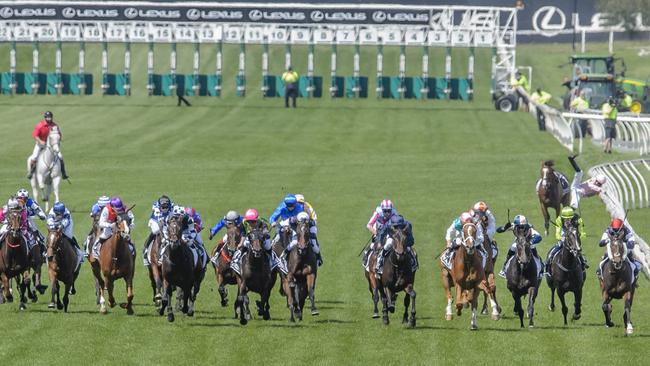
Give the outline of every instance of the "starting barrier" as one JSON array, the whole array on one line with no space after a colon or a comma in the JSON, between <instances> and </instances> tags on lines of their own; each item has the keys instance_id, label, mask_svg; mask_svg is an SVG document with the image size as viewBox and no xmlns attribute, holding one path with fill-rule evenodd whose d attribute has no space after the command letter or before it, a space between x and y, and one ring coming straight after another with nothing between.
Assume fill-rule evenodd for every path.
<instances>
[{"instance_id":1,"label":"starting barrier","mask_svg":"<svg viewBox=\"0 0 650 366\"><path fill-rule=\"evenodd\" d=\"M515 67L516 25L517 8L513 7L458 6L422 6L337 4L333 5L293 4L289 9L286 4L240 4L171 2L167 3L115 1L109 4L68 1L34 1L28 5L0 0L0 5L5 9L0 25L0 42L10 44L10 71L2 73L0 91L4 94L92 94L96 88L106 95L130 95L132 90L131 59L131 44L148 44L147 65L147 91L149 95L222 96L223 44L239 44L238 71L235 78L236 94L243 97L247 94L247 46L263 47L261 71L262 83L260 89L263 97L281 97L285 93L281 76L269 74L269 45L285 45L284 67L298 63L292 61L292 46L307 46L306 73L299 80L299 97L320 98L326 93L333 97L368 98L372 83L361 71L361 47L377 47L374 89L376 97L398 99L451 99L472 100L474 92L474 61L476 48L492 48L492 95L507 87L509 77ZM101 43L101 87L93 88L93 75L85 72L85 43ZM79 72L70 74L61 72L62 42L79 43ZM32 74L16 72L16 43L32 42L33 47ZM55 72L42 74L39 69L39 46L41 42L56 43ZM193 66L191 75L177 73L177 47L178 43L193 44ZM315 47L331 46L329 83L320 75L315 75ZM169 73L154 74L154 47L158 44L170 44ZM108 46L124 45L124 72L108 73ZM214 73L200 74L201 45L216 45L216 61ZM444 76L429 77L429 54L432 47L444 48ZM399 47L399 70L397 75L384 75L384 46ZM352 75L340 75L338 71L338 46L353 46ZM406 47L420 47L422 51L420 75L408 75L406 67ZM452 65L459 65L452 58L452 48L468 49L466 77L452 78ZM45 13L32 11L27 6L48 9Z\"/></svg>"}]
</instances>

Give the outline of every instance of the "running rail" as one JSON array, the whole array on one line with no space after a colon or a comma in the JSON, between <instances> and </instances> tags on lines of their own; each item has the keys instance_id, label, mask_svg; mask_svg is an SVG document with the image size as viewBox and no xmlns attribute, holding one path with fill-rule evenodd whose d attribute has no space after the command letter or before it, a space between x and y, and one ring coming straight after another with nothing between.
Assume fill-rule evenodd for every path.
<instances>
[{"instance_id":1,"label":"running rail","mask_svg":"<svg viewBox=\"0 0 650 366\"><path fill-rule=\"evenodd\" d=\"M537 120L537 110L540 108L545 117L545 123L546 131L552 134L564 147L573 152L574 150L574 136L571 122L566 120L562 112L548 105L542 105L530 100L530 95L521 87L515 88L529 101L528 108L530 114ZM582 147L582 139L580 139L578 153L581 153Z\"/></svg>"},{"instance_id":2,"label":"running rail","mask_svg":"<svg viewBox=\"0 0 650 366\"><path fill-rule=\"evenodd\" d=\"M643 270L647 279L650 280L650 248L646 242L635 232L632 226L627 219L626 210L631 209L650 207L650 200L646 181L641 172L650 173L650 159L637 159L597 165L589 169L588 174L593 177L599 174L604 174L608 178L605 187L606 189L599 195L605 205L607 210L612 217L625 218L625 223L634 234L636 243L634 250L634 255L643 265Z\"/></svg>"},{"instance_id":3,"label":"running rail","mask_svg":"<svg viewBox=\"0 0 650 366\"><path fill-rule=\"evenodd\" d=\"M616 127L617 135L613 142L612 147L619 152L637 152L642 156L650 153L650 117L643 117L630 113L622 113L618 115ZM591 126L592 136L592 142L599 144L603 144L605 137L605 121L599 111L595 110L588 110L583 113L562 113L562 115L570 124L576 123L580 120L587 120Z\"/></svg>"}]
</instances>

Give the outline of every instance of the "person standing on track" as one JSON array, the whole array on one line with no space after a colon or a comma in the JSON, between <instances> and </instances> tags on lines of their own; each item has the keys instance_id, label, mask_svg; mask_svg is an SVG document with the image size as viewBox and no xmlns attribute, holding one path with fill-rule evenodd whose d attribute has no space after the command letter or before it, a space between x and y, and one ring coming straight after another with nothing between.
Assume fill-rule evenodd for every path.
<instances>
[{"instance_id":1,"label":"person standing on track","mask_svg":"<svg viewBox=\"0 0 650 366\"><path fill-rule=\"evenodd\" d=\"M601 111L602 111L602 116L605 122L605 133L604 152L611 154L612 150L612 145L613 141L616 137L616 126L618 110L617 108L615 99L611 96L607 100L607 102L603 104Z\"/></svg>"},{"instance_id":2,"label":"person standing on track","mask_svg":"<svg viewBox=\"0 0 650 366\"><path fill-rule=\"evenodd\" d=\"M283 73L281 77L285 84L285 107L289 109L289 98L293 99L292 100L292 104L293 108L296 108L296 100L298 93L298 83L299 77L297 72L293 71L292 67L288 65L287 71Z\"/></svg>"}]
</instances>

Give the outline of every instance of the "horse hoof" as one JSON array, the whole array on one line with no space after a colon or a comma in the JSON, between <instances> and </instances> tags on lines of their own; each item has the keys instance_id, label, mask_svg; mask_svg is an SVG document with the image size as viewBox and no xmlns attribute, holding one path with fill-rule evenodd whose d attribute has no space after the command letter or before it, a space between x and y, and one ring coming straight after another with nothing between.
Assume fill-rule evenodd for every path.
<instances>
[{"instance_id":1,"label":"horse hoof","mask_svg":"<svg viewBox=\"0 0 650 366\"><path fill-rule=\"evenodd\" d=\"M168 323L169 322L174 322L175 318L173 313L169 313L167 316Z\"/></svg>"},{"instance_id":2,"label":"horse hoof","mask_svg":"<svg viewBox=\"0 0 650 366\"><path fill-rule=\"evenodd\" d=\"M410 321L408 321L408 317L404 317L402 320L402 324L406 324Z\"/></svg>"},{"instance_id":3,"label":"horse hoof","mask_svg":"<svg viewBox=\"0 0 650 366\"><path fill-rule=\"evenodd\" d=\"M64 308L63 304L59 303L57 303L57 308L58 310L62 310Z\"/></svg>"},{"instance_id":4,"label":"horse hoof","mask_svg":"<svg viewBox=\"0 0 650 366\"><path fill-rule=\"evenodd\" d=\"M189 317L193 317L194 313L194 312L193 310L189 310L186 315Z\"/></svg>"},{"instance_id":5,"label":"horse hoof","mask_svg":"<svg viewBox=\"0 0 650 366\"><path fill-rule=\"evenodd\" d=\"M108 309L107 311L106 307L104 307L100 309L100 314L106 315L107 313L108 315Z\"/></svg>"},{"instance_id":6,"label":"horse hoof","mask_svg":"<svg viewBox=\"0 0 650 366\"><path fill-rule=\"evenodd\" d=\"M483 309L485 310L482 310L480 314L483 315L487 315L488 313L487 309Z\"/></svg>"},{"instance_id":7,"label":"horse hoof","mask_svg":"<svg viewBox=\"0 0 650 366\"><path fill-rule=\"evenodd\" d=\"M31 302L34 303L36 303L38 300L38 298L36 294L34 292L32 299L31 297Z\"/></svg>"},{"instance_id":8,"label":"horse hoof","mask_svg":"<svg viewBox=\"0 0 650 366\"><path fill-rule=\"evenodd\" d=\"M495 321L501 320L500 319L500 315L498 314L492 314L491 319Z\"/></svg>"},{"instance_id":9,"label":"horse hoof","mask_svg":"<svg viewBox=\"0 0 650 366\"><path fill-rule=\"evenodd\" d=\"M451 314L446 314L445 316L445 320L450 321L453 319L453 315Z\"/></svg>"},{"instance_id":10,"label":"horse hoof","mask_svg":"<svg viewBox=\"0 0 650 366\"><path fill-rule=\"evenodd\" d=\"M125 310L127 310L127 315L134 315L134 311L132 307L129 307Z\"/></svg>"},{"instance_id":11,"label":"horse hoof","mask_svg":"<svg viewBox=\"0 0 650 366\"><path fill-rule=\"evenodd\" d=\"M392 305L388 307L388 310L390 313L394 313L395 311L395 307L396 306Z\"/></svg>"},{"instance_id":12,"label":"horse hoof","mask_svg":"<svg viewBox=\"0 0 650 366\"><path fill-rule=\"evenodd\" d=\"M247 325L248 321L246 318L246 317L242 318L240 320L240 325Z\"/></svg>"},{"instance_id":13,"label":"horse hoof","mask_svg":"<svg viewBox=\"0 0 650 366\"><path fill-rule=\"evenodd\" d=\"M529 329L533 329L534 328L534 324L529 324L528 327Z\"/></svg>"},{"instance_id":14,"label":"horse hoof","mask_svg":"<svg viewBox=\"0 0 650 366\"><path fill-rule=\"evenodd\" d=\"M117 305L116 304L113 300L113 302L109 302L109 306L112 308L113 308Z\"/></svg>"},{"instance_id":15,"label":"horse hoof","mask_svg":"<svg viewBox=\"0 0 650 366\"><path fill-rule=\"evenodd\" d=\"M265 313L261 316L263 316L263 320L266 320L264 321L270 320L270 314L267 310L267 312L263 312Z\"/></svg>"},{"instance_id":16,"label":"horse hoof","mask_svg":"<svg viewBox=\"0 0 650 366\"><path fill-rule=\"evenodd\" d=\"M73 286L70 290L69 294L71 295L75 295L76 294L76 290Z\"/></svg>"},{"instance_id":17,"label":"horse hoof","mask_svg":"<svg viewBox=\"0 0 650 366\"><path fill-rule=\"evenodd\" d=\"M154 303L155 307L159 307L157 308L161 307L162 303L162 301L161 300L158 300L154 301Z\"/></svg>"},{"instance_id":18,"label":"horse hoof","mask_svg":"<svg viewBox=\"0 0 650 366\"><path fill-rule=\"evenodd\" d=\"M27 309L26 305L23 303L21 303L19 307L20 310L22 311Z\"/></svg>"},{"instance_id":19,"label":"horse hoof","mask_svg":"<svg viewBox=\"0 0 650 366\"><path fill-rule=\"evenodd\" d=\"M579 320L581 318L581 314L573 314L572 319L575 320Z\"/></svg>"},{"instance_id":20,"label":"horse hoof","mask_svg":"<svg viewBox=\"0 0 650 366\"><path fill-rule=\"evenodd\" d=\"M36 285L36 290L42 295L43 295L48 287L49 286L42 285L38 285L37 287Z\"/></svg>"},{"instance_id":21,"label":"horse hoof","mask_svg":"<svg viewBox=\"0 0 650 366\"><path fill-rule=\"evenodd\" d=\"M318 316L320 314L318 310L314 308L314 309L311 310L311 315L314 316Z\"/></svg>"},{"instance_id":22,"label":"horse hoof","mask_svg":"<svg viewBox=\"0 0 650 366\"><path fill-rule=\"evenodd\" d=\"M56 308L56 304L53 302L52 302L48 304L48 308L50 309L54 309Z\"/></svg>"},{"instance_id":23,"label":"horse hoof","mask_svg":"<svg viewBox=\"0 0 650 366\"><path fill-rule=\"evenodd\" d=\"M471 325L470 328L471 332L472 331L478 330L478 327L475 325Z\"/></svg>"},{"instance_id":24,"label":"horse hoof","mask_svg":"<svg viewBox=\"0 0 650 366\"><path fill-rule=\"evenodd\" d=\"M416 327L416 318L415 320L414 318L410 320L408 325L410 329L411 327L412 329Z\"/></svg>"},{"instance_id":25,"label":"horse hoof","mask_svg":"<svg viewBox=\"0 0 650 366\"><path fill-rule=\"evenodd\" d=\"M606 323L605 325L607 328L611 328L615 326L616 325L612 322L608 322L610 323Z\"/></svg>"},{"instance_id":26,"label":"horse hoof","mask_svg":"<svg viewBox=\"0 0 650 366\"><path fill-rule=\"evenodd\" d=\"M554 312L555 310L555 306L553 305L549 305L548 308L549 311Z\"/></svg>"},{"instance_id":27,"label":"horse hoof","mask_svg":"<svg viewBox=\"0 0 650 366\"><path fill-rule=\"evenodd\" d=\"M228 301L226 298L225 300L221 300L221 306L224 307L228 306Z\"/></svg>"},{"instance_id":28,"label":"horse hoof","mask_svg":"<svg viewBox=\"0 0 650 366\"><path fill-rule=\"evenodd\" d=\"M375 319L379 318L380 316L376 311L374 314L373 312L372 318Z\"/></svg>"},{"instance_id":29,"label":"horse hoof","mask_svg":"<svg viewBox=\"0 0 650 366\"><path fill-rule=\"evenodd\" d=\"M388 317L386 316L384 317L383 318L383 324L385 325L389 325L390 322Z\"/></svg>"}]
</instances>

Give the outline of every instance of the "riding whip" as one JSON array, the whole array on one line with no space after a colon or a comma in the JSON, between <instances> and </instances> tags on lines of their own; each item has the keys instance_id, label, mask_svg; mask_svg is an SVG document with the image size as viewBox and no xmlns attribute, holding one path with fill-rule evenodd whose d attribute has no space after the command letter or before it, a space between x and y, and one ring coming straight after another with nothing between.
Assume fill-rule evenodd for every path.
<instances>
[{"instance_id":1,"label":"riding whip","mask_svg":"<svg viewBox=\"0 0 650 366\"><path fill-rule=\"evenodd\" d=\"M358 257L365 251L367 246L369 245L372 240L372 235L369 240L363 245L362 249L357 256Z\"/></svg>"}]
</instances>

